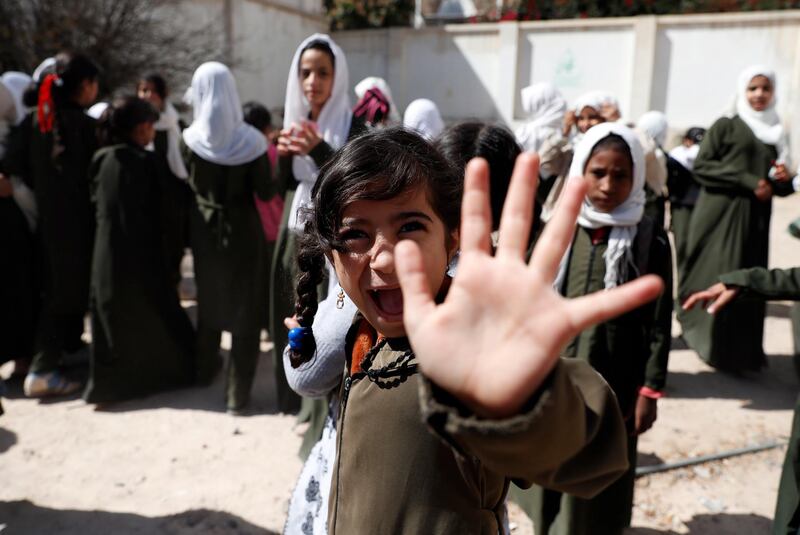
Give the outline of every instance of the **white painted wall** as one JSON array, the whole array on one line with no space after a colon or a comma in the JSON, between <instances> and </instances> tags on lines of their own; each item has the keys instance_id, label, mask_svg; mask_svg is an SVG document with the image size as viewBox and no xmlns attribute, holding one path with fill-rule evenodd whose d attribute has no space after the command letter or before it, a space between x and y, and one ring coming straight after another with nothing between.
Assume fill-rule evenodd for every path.
<instances>
[{"instance_id":1,"label":"white painted wall","mask_svg":"<svg viewBox=\"0 0 800 535\"><path fill-rule=\"evenodd\" d=\"M600 89L614 93L619 99L624 117L632 121L649 108L666 112L674 133L695 125L708 126L729 107L740 70L754 63L766 63L778 72L778 109L793 132L796 159L800 161L800 122L788 120L800 114L800 11L575 20L469 25L449 25L432 28L338 32L334 36L348 55L352 85L369 74L386 78L401 109L415 98L424 97L435 100L448 120L475 118L503 121L513 127L523 120L518 90L532 82L553 81L570 101L587 90Z\"/></svg>"},{"instance_id":2,"label":"white painted wall","mask_svg":"<svg viewBox=\"0 0 800 535\"><path fill-rule=\"evenodd\" d=\"M242 101L258 100L271 109L282 108L288 72L295 49L306 37L316 32L326 32L327 25L321 0L197 0L181 2L176 8L176 21L192 28L208 25L223 36L229 31L227 39L236 62L232 70L237 80L237 85Z\"/></svg>"}]
</instances>

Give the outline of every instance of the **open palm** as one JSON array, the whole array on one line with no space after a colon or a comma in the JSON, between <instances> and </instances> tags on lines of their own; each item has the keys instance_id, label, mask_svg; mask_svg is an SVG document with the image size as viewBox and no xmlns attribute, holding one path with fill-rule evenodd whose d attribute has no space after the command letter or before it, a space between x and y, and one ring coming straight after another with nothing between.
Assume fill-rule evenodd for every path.
<instances>
[{"instance_id":1,"label":"open palm","mask_svg":"<svg viewBox=\"0 0 800 535\"><path fill-rule=\"evenodd\" d=\"M663 287L659 278L648 275L614 289L571 300L564 299L551 287L562 257L573 235L576 218L585 193L583 179L569 179L555 213L538 242L529 263L525 259L533 213L533 203L538 174L538 157L524 153L517 160L502 215L497 250L492 257L490 245L491 220L487 163L479 158L471 161L466 170L460 237L461 252L457 273L444 302L438 306L434 301L423 270L422 253L412 241L398 243L396 251L397 268L404 299L404 321L407 335L424 373L436 384L453 394L478 414L494 418L515 414L537 389L555 365L562 347L581 330L637 307L656 297Z\"/></svg>"}]
</instances>

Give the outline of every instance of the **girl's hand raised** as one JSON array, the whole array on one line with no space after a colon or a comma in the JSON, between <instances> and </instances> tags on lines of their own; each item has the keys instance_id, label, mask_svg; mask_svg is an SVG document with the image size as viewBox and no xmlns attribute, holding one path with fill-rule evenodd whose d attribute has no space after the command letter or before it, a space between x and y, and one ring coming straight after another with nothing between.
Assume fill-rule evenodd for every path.
<instances>
[{"instance_id":1,"label":"girl's hand raised","mask_svg":"<svg viewBox=\"0 0 800 535\"><path fill-rule=\"evenodd\" d=\"M489 202L489 175L486 160L475 159L467 165L463 198L459 266L445 301L440 306L435 303L423 269L422 253L415 243L403 240L396 246L396 263L404 300L404 321L407 335L422 369L429 379L455 396L478 415L498 418L515 414L540 386L557 362L562 347L581 330L635 308L655 298L662 289L661 280L654 276L646 276L614 289L570 300L564 299L551 287L562 257L573 236L575 222L586 190L583 180L575 178L568 180L557 208L535 248L530 263L526 264L525 257L533 214L533 203L538 174L538 157L523 153L517 160L502 215L498 247L493 257L490 248L491 217Z\"/></svg>"}]
</instances>

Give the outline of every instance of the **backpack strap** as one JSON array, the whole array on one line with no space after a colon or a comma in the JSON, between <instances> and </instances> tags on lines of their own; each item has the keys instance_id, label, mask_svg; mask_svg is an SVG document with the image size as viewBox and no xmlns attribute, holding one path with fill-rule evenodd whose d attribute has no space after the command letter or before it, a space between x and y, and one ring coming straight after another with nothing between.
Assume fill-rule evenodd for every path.
<instances>
[{"instance_id":1,"label":"backpack strap","mask_svg":"<svg viewBox=\"0 0 800 535\"><path fill-rule=\"evenodd\" d=\"M650 251L655 232L655 220L648 215L644 215L637 227L637 233L634 242L634 256L635 266L638 272L637 277L648 273Z\"/></svg>"}]
</instances>

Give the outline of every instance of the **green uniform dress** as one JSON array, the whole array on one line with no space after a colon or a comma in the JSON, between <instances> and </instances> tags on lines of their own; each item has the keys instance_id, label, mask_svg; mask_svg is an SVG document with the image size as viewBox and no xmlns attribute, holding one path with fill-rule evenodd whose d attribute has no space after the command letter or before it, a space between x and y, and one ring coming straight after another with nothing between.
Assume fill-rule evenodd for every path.
<instances>
[{"instance_id":1,"label":"green uniform dress","mask_svg":"<svg viewBox=\"0 0 800 535\"><path fill-rule=\"evenodd\" d=\"M328 514L329 535L370 534L416 535L421 534L498 535L505 524L505 499L511 480L524 487L534 483L588 497L602 490L626 470L625 429L614 397L607 385L583 362L561 359L540 388L515 416L496 421L477 417L421 375L417 361L406 339L383 339L368 352L357 371L345 376L340 393L336 461L332 477ZM352 328L347 354L352 354L353 333Z\"/></svg>"},{"instance_id":2,"label":"green uniform dress","mask_svg":"<svg viewBox=\"0 0 800 535\"><path fill-rule=\"evenodd\" d=\"M194 197L189 219L189 230L197 286L198 316L197 366L199 382L204 383L213 378L220 364L219 349L222 330L232 332L232 341L226 391L228 409L239 409L248 403L259 354L260 331L267 325L267 263L266 244L261 223L253 198L254 193L266 201L273 195L270 164L266 152L249 163L232 166L221 165L204 160L184 145L185 160Z\"/></svg>"},{"instance_id":3,"label":"green uniform dress","mask_svg":"<svg viewBox=\"0 0 800 535\"><path fill-rule=\"evenodd\" d=\"M691 217L683 276L679 282L679 297L682 301L694 292L705 289L715 282L720 274L739 269L753 267L766 267L768 259L769 232L771 201L761 202L752 194L759 180L767 178L769 169L776 157L776 150L757 139L747 125L738 117L717 119L705 136L694 166L695 178L702 188ZM717 314L711 316L701 309L687 311L679 310L678 315L686 342L711 366L729 371L758 370L766 364L762 344L765 307L762 302L740 300L727 306ZM773 184L775 194L784 195L791 192L791 182Z\"/></svg>"},{"instance_id":4,"label":"green uniform dress","mask_svg":"<svg viewBox=\"0 0 800 535\"><path fill-rule=\"evenodd\" d=\"M276 383L278 387L278 409L283 412L296 412L301 404L300 397L289 388L283 369L282 351L288 342L288 332L283 323L284 318L293 316L295 312L297 271L296 264L297 235L288 226L292 203L298 184L293 174L291 155L278 158L277 167L277 185L279 192L284 198L284 209L279 233L275 243L272 259L270 284L269 333L274 345L273 350ZM303 400L302 420L313 419L308 435L310 443L303 446L303 451L307 452L320 437L327 412L327 402L323 400ZM327 142L322 141L308 153L319 169L332 158L335 151ZM366 127L362 119L353 117L348 139L355 137L365 131ZM319 295L320 301L326 296Z\"/></svg>"},{"instance_id":5,"label":"green uniform dress","mask_svg":"<svg viewBox=\"0 0 800 535\"><path fill-rule=\"evenodd\" d=\"M563 357L585 360L606 379L616 395L629 432L633 430L635 407L641 385L660 392L665 386L669 351L672 304L672 268L670 247L664 229L646 216L640 224L634 244L635 266L629 266L630 279L635 278L635 273L642 271L660 276L665 284L664 291L657 300L622 316L582 331L564 350ZM592 499L581 498L542 487L534 487L528 491L513 490L511 497L532 517L537 535L618 535L629 525L633 500L637 439L629 436L627 440L627 454L629 468L622 477ZM573 243L562 293L569 299L604 290L605 261L603 256L607 248L610 227L593 230L578 227Z\"/></svg>"},{"instance_id":6,"label":"green uniform dress","mask_svg":"<svg viewBox=\"0 0 800 535\"><path fill-rule=\"evenodd\" d=\"M773 526L772 535L797 535L800 531L800 396L795 405L791 433L782 471ZM719 277L719 281L729 286L738 286L740 290L740 300L764 299L789 300L800 300L800 268L782 270L776 269L752 268L727 273ZM795 320L793 326L796 341L800 330ZM795 343L795 360L800 353L800 344Z\"/></svg>"},{"instance_id":7,"label":"green uniform dress","mask_svg":"<svg viewBox=\"0 0 800 535\"><path fill-rule=\"evenodd\" d=\"M180 265L183 258L185 248L189 246L188 230L192 191L187 181L179 178L173 174L166 163L168 148L168 130L157 130L154 141L155 153L164 160L164 164L168 173L167 178L175 182L166 193L170 199L168 206L172 207L169 213L163 215L168 219L164 222L170 226L170 241L166 245L167 260L170 266L170 276L176 286L181 281Z\"/></svg>"},{"instance_id":8,"label":"green uniform dress","mask_svg":"<svg viewBox=\"0 0 800 535\"><path fill-rule=\"evenodd\" d=\"M86 402L97 403L123 400L172 388L189 386L194 380L194 332L188 317L180 305L176 289L171 280L167 252L175 229L171 223L174 183L166 168L155 154L138 147L124 144L103 148L95 154L90 170L94 182L97 226L92 265L91 292L92 347L90 375L84 395Z\"/></svg>"},{"instance_id":9,"label":"green uniform dress","mask_svg":"<svg viewBox=\"0 0 800 535\"><path fill-rule=\"evenodd\" d=\"M24 215L12 197L0 198L0 259L0 280L5 281L0 287L0 363L19 358L30 358L33 354L36 322L40 300L36 261L37 257L35 236L31 231Z\"/></svg>"},{"instance_id":10,"label":"green uniform dress","mask_svg":"<svg viewBox=\"0 0 800 535\"><path fill-rule=\"evenodd\" d=\"M74 351L82 347L83 319L88 308L91 265L95 220L90 198L90 189L87 171L96 147L95 121L76 105L63 103L57 110L54 130L47 133L41 133L35 111L28 115L12 138L4 163L7 171L22 178L35 193L39 215L39 229L42 247L42 267L43 303L37 332L37 352L30 367L31 372L44 373L56 370L64 351Z\"/></svg>"}]
</instances>

